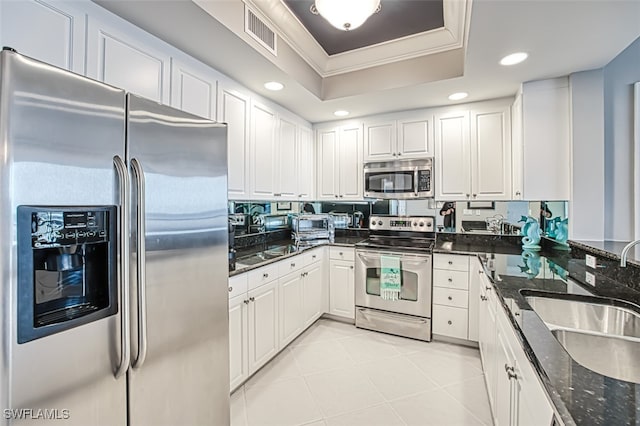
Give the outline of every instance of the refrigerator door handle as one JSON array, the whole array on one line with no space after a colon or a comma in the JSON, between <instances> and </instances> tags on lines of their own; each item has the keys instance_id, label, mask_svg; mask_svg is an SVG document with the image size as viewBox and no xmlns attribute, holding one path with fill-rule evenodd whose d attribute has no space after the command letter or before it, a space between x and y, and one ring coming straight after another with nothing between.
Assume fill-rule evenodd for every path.
<instances>
[{"instance_id":1,"label":"refrigerator door handle","mask_svg":"<svg viewBox=\"0 0 640 426\"><path fill-rule=\"evenodd\" d=\"M143 168L139 161L134 157L130 162L136 187L137 198L136 213L137 236L136 240L137 244L136 250L137 254L137 305L138 341L138 353L132 365L133 370L141 367L145 360L147 352L147 331L146 308L146 301L145 238L146 233L145 226L145 180Z\"/></svg>"},{"instance_id":2,"label":"refrigerator door handle","mask_svg":"<svg viewBox=\"0 0 640 426\"><path fill-rule=\"evenodd\" d=\"M128 219L129 211L128 207L129 187L129 175L125 163L121 157L116 155L113 158L114 165L118 176L120 205L119 218L120 227L119 231L120 235L119 247L120 251L120 275L119 279L120 303L121 328L120 332L121 340L121 350L119 364L115 372L115 377L118 378L125 374L129 367L130 359L129 290L129 228Z\"/></svg>"}]
</instances>

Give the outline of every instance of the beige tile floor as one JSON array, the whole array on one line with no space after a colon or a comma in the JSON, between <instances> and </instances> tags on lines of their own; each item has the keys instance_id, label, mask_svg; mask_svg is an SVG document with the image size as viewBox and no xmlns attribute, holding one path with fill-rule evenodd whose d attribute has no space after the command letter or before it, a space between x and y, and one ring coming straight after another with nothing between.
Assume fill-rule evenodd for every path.
<instances>
[{"instance_id":1,"label":"beige tile floor","mask_svg":"<svg viewBox=\"0 0 640 426\"><path fill-rule=\"evenodd\" d=\"M351 325L324 319L314 324L231 396L231 426L292 426L296 425L323 426L464 425L492 425L492 420L478 350L440 342L426 343L359 329Z\"/></svg>"}]
</instances>

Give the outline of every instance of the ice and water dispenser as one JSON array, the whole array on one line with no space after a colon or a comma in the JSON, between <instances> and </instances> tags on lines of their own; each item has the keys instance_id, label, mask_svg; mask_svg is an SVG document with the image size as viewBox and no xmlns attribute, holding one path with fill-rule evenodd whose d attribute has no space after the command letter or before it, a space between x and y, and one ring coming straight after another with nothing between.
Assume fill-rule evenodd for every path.
<instances>
[{"instance_id":1,"label":"ice and water dispenser","mask_svg":"<svg viewBox=\"0 0 640 426\"><path fill-rule=\"evenodd\" d=\"M18 343L23 343L100 319L117 313L117 219L115 206L63 207L18 206Z\"/></svg>"}]
</instances>

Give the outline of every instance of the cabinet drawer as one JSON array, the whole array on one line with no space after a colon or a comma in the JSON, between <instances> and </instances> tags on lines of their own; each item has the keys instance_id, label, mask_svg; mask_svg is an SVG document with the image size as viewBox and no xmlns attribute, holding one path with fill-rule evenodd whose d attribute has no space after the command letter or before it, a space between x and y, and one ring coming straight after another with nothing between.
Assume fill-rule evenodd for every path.
<instances>
[{"instance_id":1,"label":"cabinet drawer","mask_svg":"<svg viewBox=\"0 0 640 426\"><path fill-rule=\"evenodd\" d=\"M466 340L468 337L468 313L467 309L445 306L433 305L432 322L432 327L433 334L437 334Z\"/></svg>"},{"instance_id":2,"label":"cabinet drawer","mask_svg":"<svg viewBox=\"0 0 640 426\"><path fill-rule=\"evenodd\" d=\"M229 299L238 296L247 292L248 288L248 273L243 273L229 278L228 286L229 288Z\"/></svg>"},{"instance_id":3,"label":"cabinet drawer","mask_svg":"<svg viewBox=\"0 0 640 426\"><path fill-rule=\"evenodd\" d=\"M433 303L439 305L449 306L463 308L467 309L468 305L468 292L464 290L453 289L437 287L434 287L433 292Z\"/></svg>"},{"instance_id":4,"label":"cabinet drawer","mask_svg":"<svg viewBox=\"0 0 640 426\"><path fill-rule=\"evenodd\" d=\"M468 271L469 267L469 257L462 255L434 254L434 269L441 269L463 271Z\"/></svg>"},{"instance_id":5,"label":"cabinet drawer","mask_svg":"<svg viewBox=\"0 0 640 426\"><path fill-rule=\"evenodd\" d=\"M353 248L347 247L330 247L330 259L339 260L344 260L355 261L355 252Z\"/></svg>"},{"instance_id":6,"label":"cabinet drawer","mask_svg":"<svg viewBox=\"0 0 640 426\"><path fill-rule=\"evenodd\" d=\"M467 272L463 271L444 270L440 269L434 269L433 274L433 283L434 287L438 287L451 288L463 290L468 290L469 277Z\"/></svg>"},{"instance_id":7,"label":"cabinet drawer","mask_svg":"<svg viewBox=\"0 0 640 426\"><path fill-rule=\"evenodd\" d=\"M314 263L318 262L322 260L324 256L324 249L322 248L318 248L306 252L302 254L304 266L307 266Z\"/></svg>"},{"instance_id":8,"label":"cabinet drawer","mask_svg":"<svg viewBox=\"0 0 640 426\"><path fill-rule=\"evenodd\" d=\"M280 277L300 269L304 266L304 257L303 259L304 254L300 255L295 255L281 261L277 262L278 268L278 273Z\"/></svg>"},{"instance_id":9,"label":"cabinet drawer","mask_svg":"<svg viewBox=\"0 0 640 426\"><path fill-rule=\"evenodd\" d=\"M277 279L279 278L278 271L279 267L278 263L274 263L248 272L248 289L249 291L261 286L262 285Z\"/></svg>"}]
</instances>

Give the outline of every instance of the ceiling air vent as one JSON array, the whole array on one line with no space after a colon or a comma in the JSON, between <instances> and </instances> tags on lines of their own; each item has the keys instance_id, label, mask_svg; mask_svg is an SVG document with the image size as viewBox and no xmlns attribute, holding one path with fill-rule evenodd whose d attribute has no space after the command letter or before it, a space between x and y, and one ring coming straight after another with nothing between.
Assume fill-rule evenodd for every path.
<instances>
[{"instance_id":1,"label":"ceiling air vent","mask_svg":"<svg viewBox=\"0 0 640 426\"><path fill-rule=\"evenodd\" d=\"M251 10L245 4L245 32L248 34L274 55L277 56L277 37L274 31Z\"/></svg>"}]
</instances>

